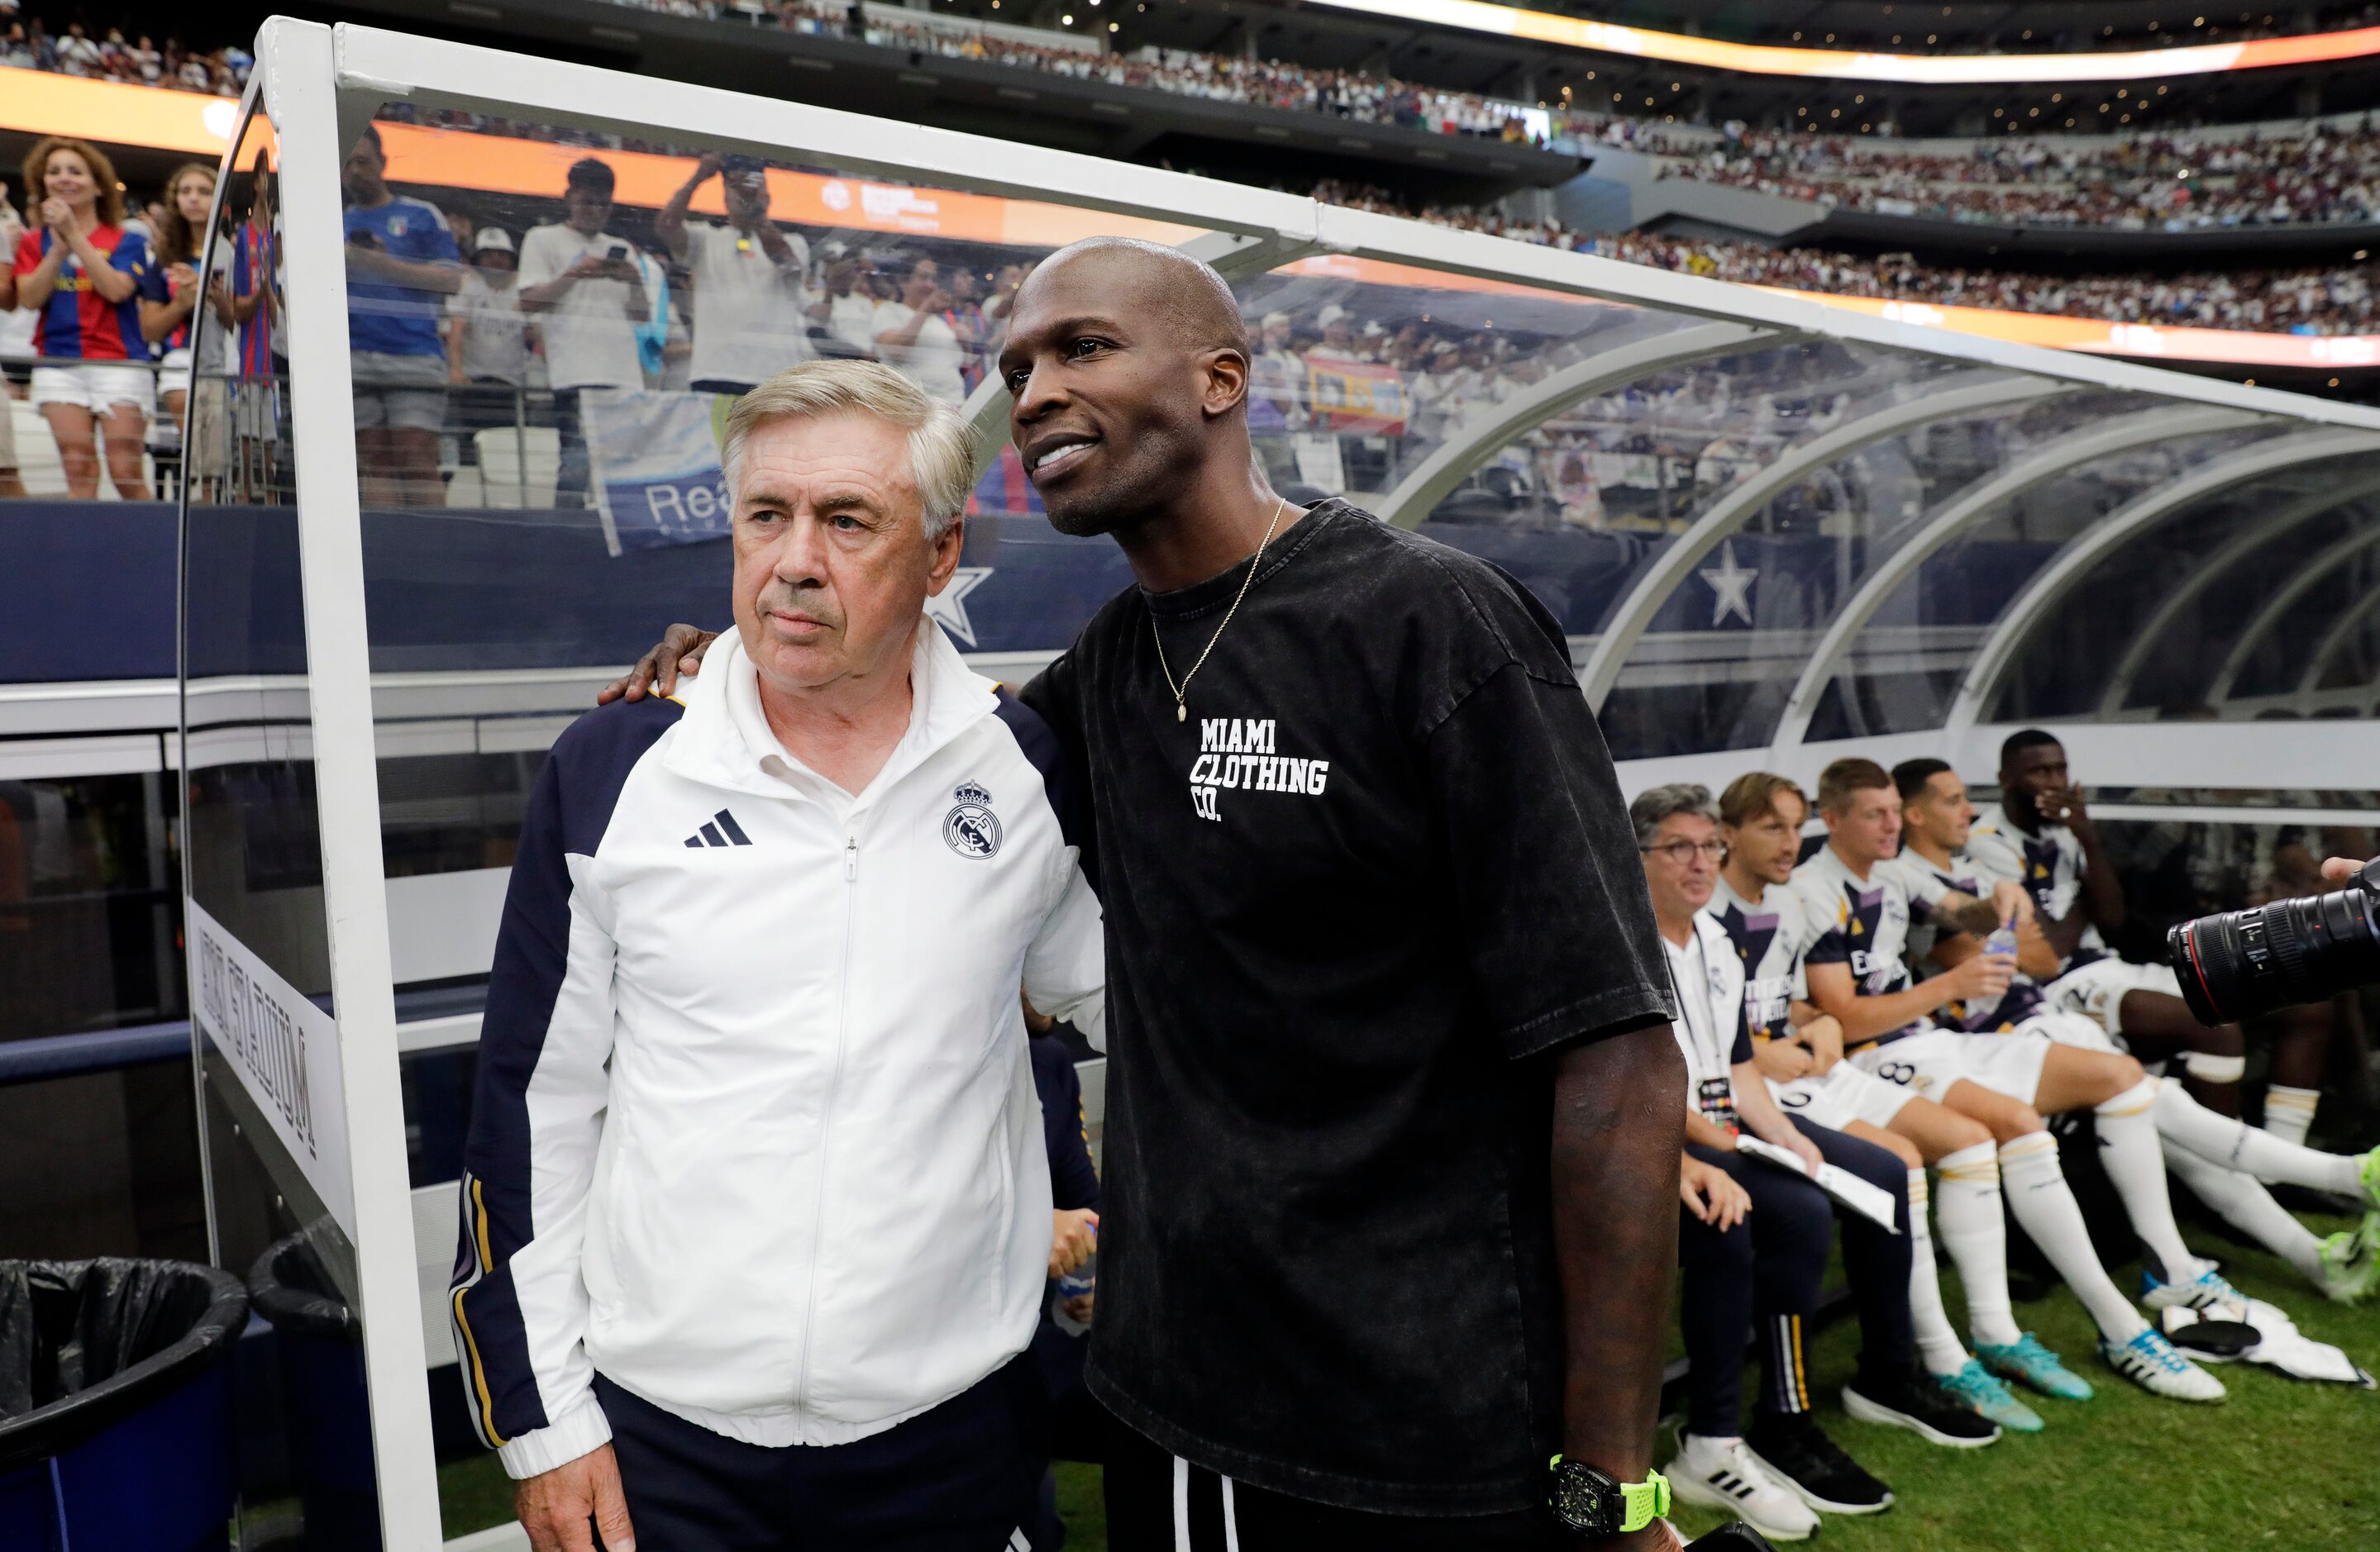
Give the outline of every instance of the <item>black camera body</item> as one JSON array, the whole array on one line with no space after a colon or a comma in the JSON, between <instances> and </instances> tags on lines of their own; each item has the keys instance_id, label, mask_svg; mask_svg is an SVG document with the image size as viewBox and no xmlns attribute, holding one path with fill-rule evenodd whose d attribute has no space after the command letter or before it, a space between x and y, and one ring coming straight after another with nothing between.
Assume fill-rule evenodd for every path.
<instances>
[{"instance_id":1,"label":"black camera body","mask_svg":"<svg viewBox=\"0 0 2380 1552\"><path fill-rule=\"evenodd\" d=\"M2186 1001L2202 1023L2211 1025L2254 1017L2284 1006L2325 1000L2342 991L2380 981L2380 856L2368 861L2347 888L2319 896L2294 898L2181 923L2168 932L2168 953Z\"/></svg>"}]
</instances>

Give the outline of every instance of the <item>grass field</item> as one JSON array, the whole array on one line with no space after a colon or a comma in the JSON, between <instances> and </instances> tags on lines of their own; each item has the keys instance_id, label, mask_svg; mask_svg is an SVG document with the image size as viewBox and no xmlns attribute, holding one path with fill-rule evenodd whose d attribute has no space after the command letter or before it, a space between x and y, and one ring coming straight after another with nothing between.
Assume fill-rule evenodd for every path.
<instances>
[{"instance_id":1,"label":"grass field","mask_svg":"<svg viewBox=\"0 0 2380 1552\"><path fill-rule=\"evenodd\" d=\"M2034 1399L2049 1427L1975 1451L1935 1449L1907 1432L1853 1423L1830 1403L1821 1416L1837 1440L1895 1489L1899 1503L1879 1517L1829 1518L1815 1546L1925 1552L2380 1552L2380 1392L2300 1382L2243 1364L2216 1367L2231 1394L2219 1407L2194 1407L2154 1399L2111 1376L2093 1354L2090 1326L2080 1306L2063 1288L2016 1314L2100 1391L2088 1404ZM2225 1258L2227 1275L2246 1291L2281 1305L2311 1338L2338 1343L2366 1368L2380 1368L2380 1303L2349 1310L2325 1302L2275 1257L2216 1243L2193 1230L2194 1246ZM489 1456L444 1468L440 1487L449 1535L508 1517L510 1491ZM1095 1467L1062 1463L1058 1469L1059 1506L1069 1525L1068 1552L1109 1552ZM1811 1358L1817 1389L1830 1398L1852 1373L1858 1336L1846 1321L1820 1335ZM1675 1521L1690 1535L1713 1528L1718 1517L1682 1509ZM1956 1282L1945 1273L1954 1320L1960 1316ZM2324 1233L2347 1222L2309 1220Z\"/></svg>"}]
</instances>

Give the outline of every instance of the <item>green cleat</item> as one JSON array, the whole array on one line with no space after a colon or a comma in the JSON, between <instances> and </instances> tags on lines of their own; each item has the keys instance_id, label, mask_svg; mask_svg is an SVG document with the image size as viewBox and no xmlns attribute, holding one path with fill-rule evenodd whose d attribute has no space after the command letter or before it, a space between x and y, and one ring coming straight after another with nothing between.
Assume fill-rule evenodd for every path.
<instances>
[{"instance_id":1,"label":"green cleat","mask_svg":"<svg viewBox=\"0 0 2380 1552\"><path fill-rule=\"evenodd\" d=\"M2029 1433L2042 1431L2045 1422L2036 1413L2017 1399L2002 1381L1991 1374L1977 1361L1971 1357L1961 1369L1951 1375L1935 1376L1936 1382L1952 1400L2008 1430Z\"/></svg>"},{"instance_id":2,"label":"green cleat","mask_svg":"<svg viewBox=\"0 0 2380 1552\"><path fill-rule=\"evenodd\" d=\"M2369 1297L2380 1284L2380 1255L2370 1242L2374 1225L2380 1225L2380 1212L2367 1214L2363 1225L2356 1230L2339 1231L2322 1240L2318 1251L2320 1272L2316 1281L2322 1291L2332 1301L2345 1304L2354 1304Z\"/></svg>"},{"instance_id":3,"label":"green cleat","mask_svg":"<svg viewBox=\"0 0 2380 1552\"><path fill-rule=\"evenodd\" d=\"M2025 1332L2017 1343L2002 1345L1976 1343L1976 1355L1984 1366L2005 1378L2018 1380L2046 1395L2070 1400L2088 1400L2095 1394L2089 1383L2065 1367L2057 1355L2046 1348L2033 1333Z\"/></svg>"},{"instance_id":4,"label":"green cleat","mask_svg":"<svg viewBox=\"0 0 2380 1552\"><path fill-rule=\"evenodd\" d=\"M2359 1170L2360 1178L2366 1195L2371 1199L2374 1209L2380 1209L2380 1147L2375 1147L2361 1156ZM2368 1234L2371 1230L2371 1223L2368 1218L2364 1228Z\"/></svg>"}]
</instances>

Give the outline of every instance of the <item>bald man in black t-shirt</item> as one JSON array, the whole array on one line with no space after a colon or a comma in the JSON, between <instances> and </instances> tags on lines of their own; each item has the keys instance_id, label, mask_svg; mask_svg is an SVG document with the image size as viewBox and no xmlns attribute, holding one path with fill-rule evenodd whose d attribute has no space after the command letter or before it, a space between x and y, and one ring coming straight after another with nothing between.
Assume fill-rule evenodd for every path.
<instances>
[{"instance_id":1,"label":"bald man in black t-shirt","mask_svg":"<svg viewBox=\"0 0 2380 1552\"><path fill-rule=\"evenodd\" d=\"M1023 465L1061 532L1114 536L1139 585L1111 601L1024 695L1065 744L1078 794L1075 833L1108 914L1111 1066L1099 1315L1087 1375L1092 1393L1126 1425L1105 1467L1111 1534L1119 1546L1208 1549L1670 1547L1648 1481L1676 1230L1682 1075L1666 971L1610 759L1553 618L1506 573L1335 502L1292 508L1252 459L1245 416L1251 355L1235 300L1214 271L1172 249L1094 238L1045 261L1019 292L1000 364ZM623 684L638 690L697 639L677 631Z\"/></svg>"}]
</instances>

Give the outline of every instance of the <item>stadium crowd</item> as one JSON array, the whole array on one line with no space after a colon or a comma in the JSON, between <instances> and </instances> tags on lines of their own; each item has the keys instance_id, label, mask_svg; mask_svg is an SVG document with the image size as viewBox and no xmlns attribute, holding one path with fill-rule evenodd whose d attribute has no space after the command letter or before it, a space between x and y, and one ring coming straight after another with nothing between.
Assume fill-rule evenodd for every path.
<instances>
[{"instance_id":1,"label":"stadium crowd","mask_svg":"<svg viewBox=\"0 0 2380 1552\"><path fill-rule=\"evenodd\" d=\"M955 58L979 59L1014 67L1220 102L1316 113L1436 133L1542 141L1547 134L1528 129L1524 104L1356 72L1316 68L1286 62L1189 51L1145 48L1129 55L1108 52L1096 36L1076 46L1033 42L952 18L899 17L814 0L790 0L779 13L783 25L793 30L840 36Z\"/></svg>"},{"instance_id":2,"label":"stadium crowd","mask_svg":"<svg viewBox=\"0 0 2380 1552\"><path fill-rule=\"evenodd\" d=\"M41 17L19 17L14 6L6 8L6 27L0 27L0 68L21 68L172 90L236 97L241 92L254 60L246 50L230 44L209 51L186 47L177 37L166 37L161 48L150 35L136 33L129 41L121 28L111 27L95 38L80 20L68 22L62 30L53 31Z\"/></svg>"},{"instance_id":3,"label":"stadium crowd","mask_svg":"<svg viewBox=\"0 0 2380 1552\"><path fill-rule=\"evenodd\" d=\"M1849 296L2090 318L2100 321L2313 334L2362 333L2374 328L2373 267L2365 263L2266 270L2237 269L2165 274L2062 275L1921 264L1906 254L1868 257L1824 250L1640 233L1593 235L1575 232L1552 220L1513 216L1493 208L1407 207L1384 189L1325 183L1315 197L1335 203L1738 283Z\"/></svg>"},{"instance_id":4,"label":"stadium crowd","mask_svg":"<svg viewBox=\"0 0 2380 1552\"><path fill-rule=\"evenodd\" d=\"M2209 228L2373 221L2380 208L2380 188L2373 181L2380 138L2368 124L2322 125L2277 131L2250 126L2231 136L2216 131L2072 142L2029 137L1979 140L1954 149L1896 145L1890 139L1763 132L1731 121L1705 152L1665 157L1661 174L1883 213L2001 224L2181 231Z\"/></svg>"}]
</instances>

